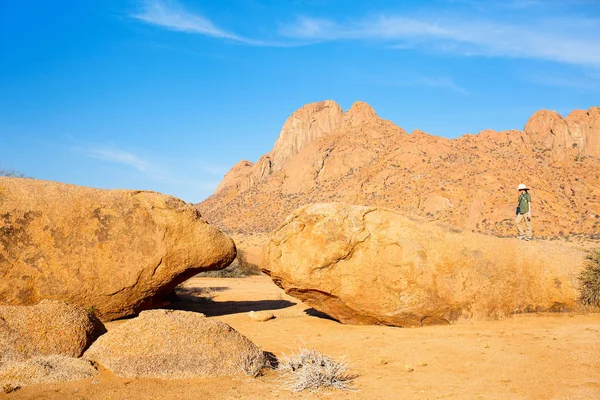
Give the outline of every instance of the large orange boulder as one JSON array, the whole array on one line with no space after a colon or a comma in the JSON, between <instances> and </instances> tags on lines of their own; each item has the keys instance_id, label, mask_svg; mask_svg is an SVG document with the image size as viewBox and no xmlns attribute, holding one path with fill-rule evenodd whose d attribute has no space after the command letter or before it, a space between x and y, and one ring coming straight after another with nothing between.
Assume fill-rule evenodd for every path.
<instances>
[{"instance_id":1,"label":"large orange boulder","mask_svg":"<svg viewBox=\"0 0 600 400\"><path fill-rule=\"evenodd\" d=\"M132 314L164 303L175 286L202 271L221 269L230 264L236 256L235 245L230 238L205 221L194 207L171 196L146 191L103 190L39 180L0 177L0 305L33 305L44 299L63 300L92 311L103 320L109 320Z\"/></svg>"},{"instance_id":2,"label":"large orange boulder","mask_svg":"<svg viewBox=\"0 0 600 400\"><path fill-rule=\"evenodd\" d=\"M454 322L463 319L492 319L529 311L565 310L577 307L576 276L584 257L584 252L549 242L526 242L510 238L501 238L469 232L463 232L419 219L407 218L388 209L335 203L310 205L300 208L287 218L281 226L272 233L263 255L263 270L289 294L344 323L359 324L381 324L399 326L416 326Z\"/></svg>"}]
</instances>

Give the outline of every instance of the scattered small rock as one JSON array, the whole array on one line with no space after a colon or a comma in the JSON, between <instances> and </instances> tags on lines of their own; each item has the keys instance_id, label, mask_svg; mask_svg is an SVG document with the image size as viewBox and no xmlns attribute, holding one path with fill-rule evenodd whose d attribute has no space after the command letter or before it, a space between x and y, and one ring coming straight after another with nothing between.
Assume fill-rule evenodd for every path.
<instances>
[{"instance_id":1,"label":"scattered small rock","mask_svg":"<svg viewBox=\"0 0 600 400\"><path fill-rule=\"evenodd\" d=\"M406 372L413 372L414 370L415 369L411 366L407 365L405 365L405 368L404 366Z\"/></svg>"},{"instance_id":2,"label":"scattered small rock","mask_svg":"<svg viewBox=\"0 0 600 400\"><path fill-rule=\"evenodd\" d=\"M275 315L272 312L268 311L260 311L256 312L251 310L248 314L249 318L255 321L260 322L265 322L271 319L275 319Z\"/></svg>"},{"instance_id":3,"label":"scattered small rock","mask_svg":"<svg viewBox=\"0 0 600 400\"><path fill-rule=\"evenodd\" d=\"M429 364L427 362L423 362L422 361L421 366L426 366Z\"/></svg>"}]
</instances>

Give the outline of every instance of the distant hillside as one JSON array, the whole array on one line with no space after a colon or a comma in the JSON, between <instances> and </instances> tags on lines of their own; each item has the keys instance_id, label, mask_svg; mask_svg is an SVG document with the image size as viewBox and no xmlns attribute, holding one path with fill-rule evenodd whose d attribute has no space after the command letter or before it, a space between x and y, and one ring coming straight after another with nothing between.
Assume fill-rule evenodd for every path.
<instances>
[{"instance_id":1,"label":"distant hillside","mask_svg":"<svg viewBox=\"0 0 600 400\"><path fill-rule=\"evenodd\" d=\"M366 205L383 206L445 222L462 229L498 235L514 235L513 220L517 196L516 185L526 183L532 188L534 233L538 236L560 236L578 234L600 238L600 107L593 107L588 110L576 110L564 118L554 111L539 110L529 119L523 131L515 130L497 132L489 130L451 140L430 135L418 130L409 134L391 122L381 119L368 104L357 101L346 114L333 100L309 104L294 112L286 122L272 150L260 158L256 164L243 160L228 172L214 194L197 206L206 219L227 231L242 235L273 230L293 210L306 203L336 201Z\"/></svg>"}]
</instances>

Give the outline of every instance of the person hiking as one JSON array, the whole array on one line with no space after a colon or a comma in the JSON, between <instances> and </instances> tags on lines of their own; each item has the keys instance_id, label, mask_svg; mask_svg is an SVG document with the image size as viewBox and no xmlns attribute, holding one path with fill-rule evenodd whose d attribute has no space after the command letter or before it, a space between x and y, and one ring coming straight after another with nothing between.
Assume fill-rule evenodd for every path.
<instances>
[{"instance_id":1,"label":"person hiking","mask_svg":"<svg viewBox=\"0 0 600 400\"><path fill-rule=\"evenodd\" d=\"M517 189L519 192L518 207L517 205L515 223L517 227L519 233L517 237L519 239L524 239L528 241L532 239L531 211L531 197L529 193L528 194L529 189L526 185L522 183L518 185ZM522 226L522 221L524 221L527 229L527 234L523 231Z\"/></svg>"}]
</instances>

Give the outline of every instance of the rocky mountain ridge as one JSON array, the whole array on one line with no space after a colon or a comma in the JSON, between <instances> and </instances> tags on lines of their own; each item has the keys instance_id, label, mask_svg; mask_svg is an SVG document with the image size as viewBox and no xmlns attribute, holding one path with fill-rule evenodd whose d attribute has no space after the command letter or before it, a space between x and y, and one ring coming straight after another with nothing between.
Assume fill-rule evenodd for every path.
<instances>
[{"instance_id":1,"label":"rocky mountain ridge","mask_svg":"<svg viewBox=\"0 0 600 400\"><path fill-rule=\"evenodd\" d=\"M438 137L416 130L409 134L391 122L381 119L368 104L357 101L345 115L336 102L328 101L309 104L296 111L286 122L272 151L261 157L255 165L243 160L228 172L215 194L197 206L205 218L225 230L243 235L255 232L269 232L297 207L308 203L338 201L354 204L389 207L407 214L417 214L452 225L457 228L498 235L512 235L517 183L526 182L532 189L535 233L539 236L559 236L571 234L582 234L594 237L600 234L600 107L574 111L564 118L554 111L537 111L527 122L523 131L515 130L500 131L486 130L476 135L468 134L455 139Z\"/></svg>"}]
</instances>

